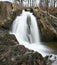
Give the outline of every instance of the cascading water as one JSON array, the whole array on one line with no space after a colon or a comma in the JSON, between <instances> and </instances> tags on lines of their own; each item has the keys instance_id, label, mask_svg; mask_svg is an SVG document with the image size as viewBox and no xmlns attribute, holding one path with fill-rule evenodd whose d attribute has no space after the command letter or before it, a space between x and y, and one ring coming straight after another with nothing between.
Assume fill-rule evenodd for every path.
<instances>
[{"instance_id":1,"label":"cascading water","mask_svg":"<svg viewBox=\"0 0 57 65\"><path fill-rule=\"evenodd\" d=\"M20 44L21 44L28 48L39 52L43 54L44 55L45 55L43 51L48 50L46 47L40 44L39 32L36 19L34 15L32 13L28 12L25 12L24 9L21 15L16 17L15 21L13 23L12 28L12 32L11 33L15 35Z\"/></svg>"},{"instance_id":2,"label":"cascading water","mask_svg":"<svg viewBox=\"0 0 57 65\"><path fill-rule=\"evenodd\" d=\"M18 39L24 40L22 41L26 42L33 43L38 43L39 41L38 26L37 28L36 18L31 14L33 13L26 12L24 10L21 16L17 16L17 17L14 22L13 25L12 30L13 34L14 32Z\"/></svg>"},{"instance_id":3,"label":"cascading water","mask_svg":"<svg viewBox=\"0 0 57 65\"><path fill-rule=\"evenodd\" d=\"M45 46L40 43L39 32L37 25L37 22L35 17L32 13L23 11L21 15L16 17L15 21L13 22L11 34L14 34L15 35L17 39L20 44L25 46L26 47L35 51L38 51L39 52L44 56L51 53L53 51L51 49L46 46ZM49 53L48 54L48 52L49 52Z\"/></svg>"}]
</instances>

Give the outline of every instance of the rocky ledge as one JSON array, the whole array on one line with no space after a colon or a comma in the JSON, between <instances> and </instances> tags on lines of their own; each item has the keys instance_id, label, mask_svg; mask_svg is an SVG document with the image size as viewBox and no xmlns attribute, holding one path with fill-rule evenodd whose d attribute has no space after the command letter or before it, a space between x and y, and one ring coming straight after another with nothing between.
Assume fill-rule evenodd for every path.
<instances>
[{"instance_id":1,"label":"rocky ledge","mask_svg":"<svg viewBox=\"0 0 57 65\"><path fill-rule=\"evenodd\" d=\"M3 65L46 65L46 62L40 53L36 52L32 50L30 50L26 48L22 45L19 45L19 44L14 35L7 33L9 32L1 27L0 28L0 64Z\"/></svg>"},{"instance_id":2,"label":"rocky ledge","mask_svg":"<svg viewBox=\"0 0 57 65\"><path fill-rule=\"evenodd\" d=\"M57 43L57 17L54 16L50 14L45 11L40 10L42 9L37 8L33 10L35 11L33 12L37 19L37 21L38 25L41 38L42 41L45 42L52 42L56 41Z\"/></svg>"},{"instance_id":3,"label":"rocky ledge","mask_svg":"<svg viewBox=\"0 0 57 65\"><path fill-rule=\"evenodd\" d=\"M9 30L9 28L10 28L12 23L16 16L19 16L22 12L22 8L19 4L13 3L6 1L2 1L4 2L0 1L0 26L2 26L4 28Z\"/></svg>"}]
</instances>

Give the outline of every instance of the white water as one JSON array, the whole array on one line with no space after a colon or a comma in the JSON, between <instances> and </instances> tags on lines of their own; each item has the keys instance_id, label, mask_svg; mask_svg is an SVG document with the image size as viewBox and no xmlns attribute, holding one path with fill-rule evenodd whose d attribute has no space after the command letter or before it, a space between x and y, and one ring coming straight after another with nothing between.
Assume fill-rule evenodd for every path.
<instances>
[{"instance_id":1,"label":"white water","mask_svg":"<svg viewBox=\"0 0 57 65\"><path fill-rule=\"evenodd\" d=\"M25 46L26 47L35 51L37 51L43 55L44 56L47 54L44 52L49 51L50 53L49 49L50 51L49 47L47 50L47 47L41 44L40 41L39 32L36 19L34 15L32 13L23 11L21 15L16 17L15 21L13 23L12 28L12 32L11 33L15 35L20 44Z\"/></svg>"},{"instance_id":2,"label":"white water","mask_svg":"<svg viewBox=\"0 0 57 65\"><path fill-rule=\"evenodd\" d=\"M16 34L18 36L16 37L20 37L17 39L20 39L25 42L34 43L40 42L39 41L39 34L37 26L35 17L31 14L33 13L26 12L24 10L21 16L17 16L17 17L14 22L13 25L12 32Z\"/></svg>"}]
</instances>

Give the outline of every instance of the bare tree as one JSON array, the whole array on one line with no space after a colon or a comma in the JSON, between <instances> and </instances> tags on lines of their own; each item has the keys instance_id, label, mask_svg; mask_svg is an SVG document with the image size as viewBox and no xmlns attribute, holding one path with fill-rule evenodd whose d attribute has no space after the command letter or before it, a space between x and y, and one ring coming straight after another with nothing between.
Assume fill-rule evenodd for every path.
<instances>
[{"instance_id":1,"label":"bare tree","mask_svg":"<svg viewBox=\"0 0 57 65\"><path fill-rule=\"evenodd\" d=\"M54 0L54 7L55 9L55 5L57 0Z\"/></svg>"},{"instance_id":2,"label":"bare tree","mask_svg":"<svg viewBox=\"0 0 57 65\"><path fill-rule=\"evenodd\" d=\"M45 0L46 7L46 11L48 11L48 9L49 3L48 5L49 1L47 0Z\"/></svg>"},{"instance_id":3,"label":"bare tree","mask_svg":"<svg viewBox=\"0 0 57 65\"><path fill-rule=\"evenodd\" d=\"M41 9L42 7L42 0L40 0L39 6L40 6Z\"/></svg>"}]
</instances>

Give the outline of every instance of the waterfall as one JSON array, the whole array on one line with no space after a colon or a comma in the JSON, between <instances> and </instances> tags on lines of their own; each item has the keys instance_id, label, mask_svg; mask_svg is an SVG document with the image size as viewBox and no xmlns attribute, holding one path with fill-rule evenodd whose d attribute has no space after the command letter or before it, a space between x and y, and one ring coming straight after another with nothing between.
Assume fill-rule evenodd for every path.
<instances>
[{"instance_id":1,"label":"waterfall","mask_svg":"<svg viewBox=\"0 0 57 65\"><path fill-rule=\"evenodd\" d=\"M25 42L32 43L38 43L39 41L39 33L37 25L36 19L34 15L32 13L23 11L21 15L22 16L17 16L14 22L13 21L12 32L13 33L15 34L17 39L20 39Z\"/></svg>"},{"instance_id":2,"label":"waterfall","mask_svg":"<svg viewBox=\"0 0 57 65\"><path fill-rule=\"evenodd\" d=\"M45 52L50 50L50 49L40 43L39 30L37 25L37 21L35 16L31 13L29 12L25 12L24 9L22 13L19 17L18 15L14 21L13 21L11 34L14 34L15 35L17 40L18 40L19 44L24 45L26 47L35 51L37 51L41 53L43 54L41 55L46 55L46 53Z\"/></svg>"}]
</instances>

